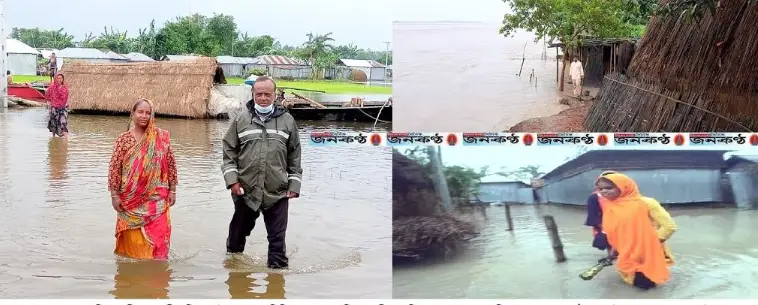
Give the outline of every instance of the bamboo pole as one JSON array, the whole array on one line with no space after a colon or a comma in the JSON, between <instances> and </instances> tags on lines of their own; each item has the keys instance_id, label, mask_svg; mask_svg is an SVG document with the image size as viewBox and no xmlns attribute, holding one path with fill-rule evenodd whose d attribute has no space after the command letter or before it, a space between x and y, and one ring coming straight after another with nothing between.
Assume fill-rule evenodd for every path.
<instances>
[{"instance_id":1,"label":"bamboo pole","mask_svg":"<svg viewBox=\"0 0 758 305\"><path fill-rule=\"evenodd\" d=\"M434 146L428 146L427 149L433 171L433 181L435 185L435 188L442 202L443 208L447 211L451 211L453 207L452 205L452 201L445 176L443 166L441 162L440 155L436 150Z\"/></svg>"},{"instance_id":2,"label":"bamboo pole","mask_svg":"<svg viewBox=\"0 0 758 305\"><path fill-rule=\"evenodd\" d=\"M6 43L6 39L4 19L4 0L0 0L0 72L2 76L0 78L0 97L2 108L8 108L8 93L7 76L6 74L7 68L6 64L7 60L6 50L7 48Z\"/></svg>"},{"instance_id":3,"label":"bamboo pole","mask_svg":"<svg viewBox=\"0 0 758 305\"><path fill-rule=\"evenodd\" d=\"M555 257L557 262L561 263L567 260L563 249L563 245L560 238L558 231L557 226L553 217L554 216L546 215L544 219L548 233L550 237L553 250Z\"/></svg>"},{"instance_id":4,"label":"bamboo pole","mask_svg":"<svg viewBox=\"0 0 758 305\"><path fill-rule=\"evenodd\" d=\"M505 213L507 224L507 231L513 231L513 224L512 217L510 209L510 204L506 204L505 207Z\"/></svg>"}]
</instances>

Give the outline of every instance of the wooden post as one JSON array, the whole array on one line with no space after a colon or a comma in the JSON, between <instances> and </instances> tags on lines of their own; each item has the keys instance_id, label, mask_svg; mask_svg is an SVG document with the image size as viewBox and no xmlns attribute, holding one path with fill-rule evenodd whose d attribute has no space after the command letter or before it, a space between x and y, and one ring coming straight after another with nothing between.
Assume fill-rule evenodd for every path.
<instances>
[{"instance_id":1,"label":"wooden post","mask_svg":"<svg viewBox=\"0 0 758 305\"><path fill-rule=\"evenodd\" d=\"M486 206L482 204L480 204L479 206L478 204L481 213L484 218L484 219L488 219L487 214Z\"/></svg>"},{"instance_id":2,"label":"wooden post","mask_svg":"<svg viewBox=\"0 0 758 305\"><path fill-rule=\"evenodd\" d=\"M561 263L566 261L565 254L563 250L563 246L559 236L557 226L553 217L554 216L547 215L543 217L551 240L552 246L554 253L557 262Z\"/></svg>"},{"instance_id":3,"label":"wooden post","mask_svg":"<svg viewBox=\"0 0 758 305\"><path fill-rule=\"evenodd\" d=\"M505 207L505 213L507 224L507 231L513 231L513 223L510 208L510 204L506 204Z\"/></svg>"},{"instance_id":4,"label":"wooden post","mask_svg":"<svg viewBox=\"0 0 758 305\"><path fill-rule=\"evenodd\" d=\"M556 83L559 83L560 80L559 76L560 72L559 63L559 49L560 48L556 47Z\"/></svg>"}]
</instances>

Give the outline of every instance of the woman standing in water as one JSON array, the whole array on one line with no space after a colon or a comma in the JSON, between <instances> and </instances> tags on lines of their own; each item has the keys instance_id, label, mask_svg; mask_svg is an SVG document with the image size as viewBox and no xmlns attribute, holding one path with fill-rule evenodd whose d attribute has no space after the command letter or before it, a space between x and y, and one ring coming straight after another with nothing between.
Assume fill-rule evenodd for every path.
<instances>
[{"instance_id":1,"label":"woman standing in water","mask_svg":"<svg viewBox=\"0 0 758 305\"><path fill-rule=\"evenodd\" d=\"M588 197L586 204L587 212L587 217L585 223L586 226L592 227L593 241L592 246L601 250L607 250L607 258L613 258L613 249L607 244L607 237L602 230L602 211L600 207L598 191L597 190ZM615 171L603 171L599 178L611 174L616 173Z\"/></svg>"},{"instance_id":2,"label":"woman standing in water","mask_svg":"<svg viewBox=\"0 0 758 305\"><path fill-rule=\"evenodd\" d=\"M177 170L168 132L155 126L153 105L148 99L140 99L132 106L130 127L118 137L111 157L109 169L109 190L111 194L112 205L117 214L115 254L136 259L151 259L164 260L168 259L171 231L169 209L175 202L177 179Z\"/></svg>"},{"instance_id":3,"label":"woman standing in water","mask_svg":"<svg viewBox=\"0 0 758 305\"><path fill-rule=\"evenodd\" d=\"M65 79L63 74L57 74L53 82L47 89L45 96L49 103L49 111L48 130L55 136L67 138L68 134L67 120L68 116L67 110L69 93L67 85L65 83Z\"/></svg>"},{"instance_id":4,"label":"woman standing in water","mask_svg":"<svg viewBox=\"0 0 758 305\"><path fill-rule=\"evenodd\" d=\"M668 212L663 208L657 200L641 195L635 182L627 176L619 173L603 175L597 180L596 185L600 195L598 199L602 210L602 229L607 236L608 242L618 254L616 266L624 282L642 289L649 289L667 282L670 277L668 268L674 261L669 249L664 244L675 231L676 227Z\"/></svg>"}]
</instances>

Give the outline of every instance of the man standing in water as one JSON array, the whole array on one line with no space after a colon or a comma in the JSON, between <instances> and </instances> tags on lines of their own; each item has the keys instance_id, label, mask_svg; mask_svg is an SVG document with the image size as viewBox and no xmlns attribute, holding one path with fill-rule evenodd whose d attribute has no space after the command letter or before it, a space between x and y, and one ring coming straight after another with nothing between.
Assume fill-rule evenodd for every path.
<instances>
[{"instance_id":1,"label":"man standing in water","mask_svg":"<svg viewBox=\"0 0 758 305\"><path fill-rule=\"evenodd\" d=\"M582 87L582 83L584 76L583 67L581 61L578 60L578 57L574 56L572 62L570 66L570 73L572 80L574 88L573 94L577 96L581 96Z\"/></svg>"},{"instance_id":2,"label":"man standing in water","mask_svg":"<svg viewBox=\"0 0 758 305\"><path fill-rule=\"evenodd\" d=\"M229 226L227 253L242 253L247 239L254 227L257 219L262 213L267 232L268 246L268 267L275 269L288 268L288 259L286 255L285 236L287 227L289 199L299 197L302 180L301 153L298 131L295 120L282 106L274 105L276 97L276 85L273 79L267 76L261 76L256 79L252 91L254 98L246 103L247 109L235 117L222 141L223 151L223 163L221 167L226 185L231 191L235 211Z\"/></svg>"}]
</instances>

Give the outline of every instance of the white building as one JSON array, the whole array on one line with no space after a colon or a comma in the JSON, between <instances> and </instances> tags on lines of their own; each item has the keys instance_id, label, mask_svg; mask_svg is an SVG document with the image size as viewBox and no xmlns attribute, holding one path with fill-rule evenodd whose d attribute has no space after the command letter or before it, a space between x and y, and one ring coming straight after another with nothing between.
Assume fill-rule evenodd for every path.
<instances>
[{"instance_id":1,"label":"white building","mask_svg":"<svg viewBox=\"0 0 758 305\"><path fill-rule=\"evenodd\" d=\"M132 53L125 54L122 56L126 57L129 62L151 62L155 61L155 60L148 56L142 53L136 52L130 52Z\"/></svg>"},{"instance_id":2,"label":"white building","mask_svg":"<svg viewBox=\"0 0 758 305\"><path fill-rule=\"evenodd\" d=\"M59 68L59 71L66 61L84 61L90 63L126 63L127 61L125 57L111 55L96 49L88 48L66 48L56 53L58 70Z\"/></svg>"},{"instance_id":3,"label":"white building","mask_svg":"<svg viewBox=\"0 0 758 305\"><path fill-rule=\"evenodd\" d=\"M344 59L338 59L338 65L347 67L351 69L360 70L366 74L368 81L385 81L387 71L385 66L373 60L366 60Z\"/></svg>"},{"instance_id":4,"label":"white building","mask_svg":"<svg viewBox=\"0 0 758 305\"><path fill-rule=\"evenodd\" d=\"M259 63L259 60L255 58L244 57L222 56L217 56L216 59L223 71L225 76L230 76L239 77L244 76L245 71L252 68L252 65Z\"/></svg>"},{"instance_id":5,"label":"white building","mask_svg":"<svg viewBox=\"0 0 758 305\"><path fill-rule=\"evenodd\" d=\"M37 62L40 52L18 40L14 39L6 39L7 49L7 64L6 68L14 75L37 75Z\"/></svg>"}]
</instances>

